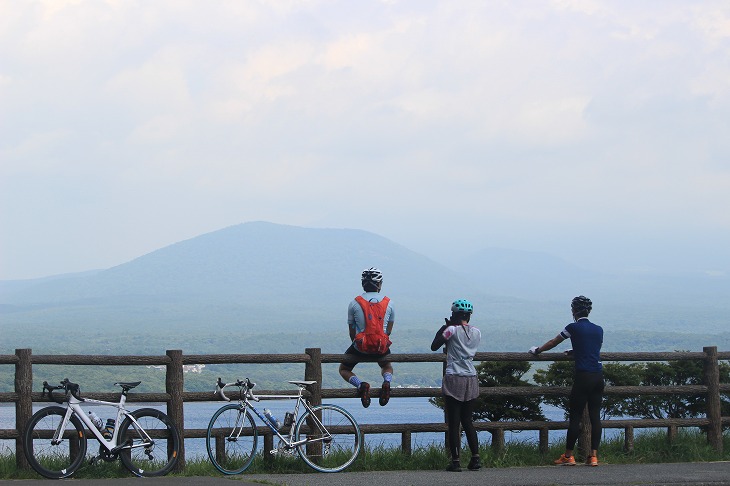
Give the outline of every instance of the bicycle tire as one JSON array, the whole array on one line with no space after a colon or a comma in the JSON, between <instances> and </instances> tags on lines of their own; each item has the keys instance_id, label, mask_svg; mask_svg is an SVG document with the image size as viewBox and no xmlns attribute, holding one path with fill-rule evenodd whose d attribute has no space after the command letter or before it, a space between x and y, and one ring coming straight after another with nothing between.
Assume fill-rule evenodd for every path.
<instances>
[{"instance_id":1,"label":"bicycle tire","mask_svg":"<svg viewBox=\"0 0 730 486\"><path fill-rule=\"evenodd\" d=\"M325 404L313 407L313 411L321 417L320 421L312 418L310 412L306 411L299 419L295 425L295 438L297 442L306 439L308 443L300 445L297 450L302 460L315 470L321 472L340 472L352 464L359 454L362 442L362 436L359 426L351 414L344 409L335 405ZM329 432L329 439L324 437ZM324 428L317 422L321 422Z\"/></svg>"},{"instance_id":2,"label":"bicycle tire","mask_svg":"<svg viewBox=\"0 0 730 486\"><path fill-rule=\"evenodd\" d=\"M180 438L177 429L167 415L162 411L150 408L141 408L130 413L139 424L144 431L139 430L129 417L125 418L120 427L119 438L119 444L125 446L120 451L119 456L124 466L137 476L144 477L162 476L170 472L177 462L180 448ZM148 442L141 432L145 432L152 438L152 444L142 445Z\"/></svg>"},{"instance_id":3,"label":"bicycle tire","mask_svg":"<svg viewBox=\"0 0 730 486\"><path fill-rule=\"evenodd\" d=\"M70 423L75 430L71 430L68 425L59 444L53 444L51 438L62 422L66 414L67 408L58 406L50 406L37 411L26 424L23 440L24 453L32 468L40 475L50 479L58 479L70 477L80 466L86 455L87 443L87 437L83 424L75 414L70 417Z\"/></svg>"},{"instance_id":4,"label":"bicycle tire","mask_svg":"<svg viewBox=\"0 0 730 486\"><path fill-rule=\"evenodd\" d=\"M219 409L212 417L207 428L206 441L206 446L209 458L218 471L226 475L240 474L250 466L254 458L257 446L257 431L251 414L238 404L229 404ZM245 434L250 431L250 435Z\"/></svg>"}]
</instances>

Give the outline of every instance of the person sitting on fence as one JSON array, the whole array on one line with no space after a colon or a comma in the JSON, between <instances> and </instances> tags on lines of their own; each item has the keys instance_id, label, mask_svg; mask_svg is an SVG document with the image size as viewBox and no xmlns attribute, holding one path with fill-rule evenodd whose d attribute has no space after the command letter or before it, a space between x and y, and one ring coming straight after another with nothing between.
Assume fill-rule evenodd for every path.
<instances>
[{"instance_id":1,"label":"person sitting on fence","mask_svg":"<svg viewBox=\"0 0 730 486\"><path fill-rule=\"evenodd\" d=\"M584 408L587 403L591 425L591 453L586 459L586 465L598 466L597 454L602 430L600 418L600 411L605 384L603 377L600 353L603 341L603 328L587 320L592 308L591 300L582 295L572 299L571 308L574 322L569 324L555 337L541 346L532 347L528 352L535 355L553 348L570 337L572 348L565 353L572 354L575 359L574 381L569 398L569 425L567 433L565 453L553 462L557 465L576 465L573 450L580 432L580 424Z\"/></svg>"},{"instance_id":2,"label":"person sitting on fence","mask_svg":"<svg viewBox=\"0 0 730 486\"><path fill-rule=\"evenodd\" d=\"M473 410L475 401L479 394L479 384L473 358L481 341L481 331L469 323L473 310L473 305L468 300L460 299L453 302L451 308L452 314L450 319L445 319L445 323L437 332L431 345L431 350L435 351L445 344L447 357L446 368L442 383L442 390L447 419L449 448L451 455L451 461L445 470L456 472L461 471L460 460L461 439L460 426L464 429L472 456L468 466L469 470L477 470L481 468L477 435L473 422Z\"/></svg>"},{"instance_id":3,"label":"person sitting on fence","mask_svg":"<svg viewBox=\"0 0 730 486\"><path fill-rule=\"evenodd\" d=\"M393 369L391 363L385 358L390 352L390 336L394 323L394 311L389 298L379 294L382 286L383 276L379 269L372 267L362 271L361 281L364 293L356 298L349 304L347 322L352 343L345 352L346 355L356 356L357 360L340 364L339 372L343 379L357 388L357 393L361 400L363 407L367 408L370 404L370 383L361 380L354 374L353 369L358 362L365 361L378 361L383 379L379 400L379 404L384 407L389 401Z\"/></svg>"}]
</instances>

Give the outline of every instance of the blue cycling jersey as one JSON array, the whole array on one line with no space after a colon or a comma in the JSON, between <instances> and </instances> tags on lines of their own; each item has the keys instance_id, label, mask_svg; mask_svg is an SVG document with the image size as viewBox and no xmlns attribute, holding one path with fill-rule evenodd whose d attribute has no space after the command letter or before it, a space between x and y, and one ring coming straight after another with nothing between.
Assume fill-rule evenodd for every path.
<instances>
[{"instance_id":1,"label":"blue cycling jersey","mask_svg":"<svg viewBox=\"0 0 730 486\"><path fill-rule=\"evenodd\" d=\"M576 371L594 372L598 372L602 371L602 364L600 356L600 352L603 341L603 329L599 326L589 321L588 318L582 317L575 322L567 325L564 330L560 333L562 337L566 339L570 338L572 345Z\"/></svg>"}]
</instances>

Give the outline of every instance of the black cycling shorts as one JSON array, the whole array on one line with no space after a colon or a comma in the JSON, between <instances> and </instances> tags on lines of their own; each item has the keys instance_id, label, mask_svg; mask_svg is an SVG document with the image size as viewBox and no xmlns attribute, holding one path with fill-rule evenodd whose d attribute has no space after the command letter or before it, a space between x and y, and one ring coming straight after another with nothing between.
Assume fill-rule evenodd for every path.
<instances>
[{"instance_id":1,"label":"black cycling shorts","mask_svg":"<svg viewBox=\"0 0 730 486\"><path fill-rule=\"evenodd\" d=\"M388 348L385 353L381 354L372 354L364 353L358 350L351 344L347 349L344 354L349 355L353 355L359 358L356 362L342 363L345 366L352 368L359 362L380 362L392 352Z\"/></svg>"}]
</instances>

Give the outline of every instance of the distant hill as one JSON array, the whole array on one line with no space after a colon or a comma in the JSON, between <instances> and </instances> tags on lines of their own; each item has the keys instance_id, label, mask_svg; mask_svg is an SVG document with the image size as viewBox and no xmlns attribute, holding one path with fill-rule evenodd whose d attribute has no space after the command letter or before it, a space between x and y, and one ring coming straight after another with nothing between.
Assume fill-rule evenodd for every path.
<instances>
[{"instance_id":1,"label":"distant hill","mask_svg":"<svg viewBox=\"0 0 730 486\"><path fill-rule=\"evenodd\" d=\"M236 225L167 246L110 269L33 280L0 282L0 328L5 346L44 349L48 352L91 351L111 352L181 348L212 352L274 352L326 343L331 352L347 345L346 305L361 290L360 273L365 267L378 266L385 274L383 293L391 297L396 311L396 330L419 340L417 344L402 343L404 349L423 349L449 310L449 303L456 298L468 298L475 303L475 319L485 331L485 349L509 349L512 345L491 339L522 341L534 335L544 341L569 320L569 301L576 294L586 294L595 301L593 317L610 329L628 329L632 333L656 331L703 332L727 332L730 319L730 285L727 277L598 274L547 254L489 248L465 257L453 270L374 233L353 229L314 229L259 222ZM312 343L296 337L303 334L312 336Z\"/></svg>"},{"instance_id":2,"label":"distant hill","mask_svg":"<svg viewBox=\"0 0 730 486\"><path fill-rule=\"evenodd\" d=\"M13 318L29 324L50 321L70 324L147 326L172 323L178 328L204 325L213 328L239 328L245 322L257 332L313 326L317 329L343 329L348 301L361 291L360 274L365 267L377 266L385 273L383 292L393 299L399 326L422 325L424 321L446 313L451 301L462 296L484 301L486 296L456 272L387 239L366 231L345 229L312 229L261 222L253 222L230 227L171 245L112 268L95 273L27 282L13 290L11 284L0 288L4 322Z\"/></svg>"}]
</instances>

